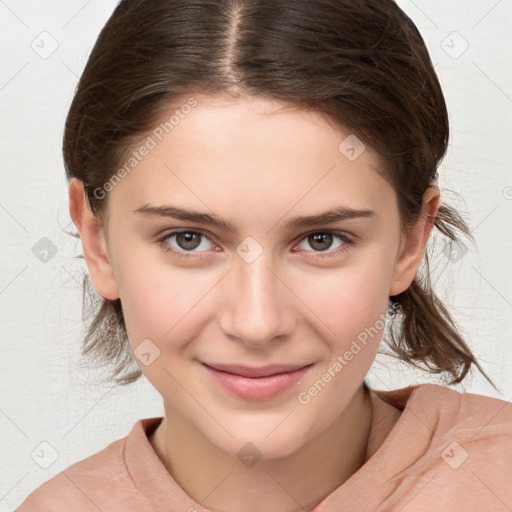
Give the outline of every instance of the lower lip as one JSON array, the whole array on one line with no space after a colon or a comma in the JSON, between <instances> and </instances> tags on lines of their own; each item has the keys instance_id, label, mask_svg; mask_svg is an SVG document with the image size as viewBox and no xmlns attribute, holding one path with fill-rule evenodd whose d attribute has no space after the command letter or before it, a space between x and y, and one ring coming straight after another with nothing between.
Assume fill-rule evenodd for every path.
<instances>
[{"instance_id":1,"label":"lower lip","mask_svg":"<svg viewBox=\"0 0 512 512\"><path fill-rule=\"evenodd\" d=\"M264 377L251 378L220 371L203 364L203 366L209 373L217 383L230 393L246 400L262 401L271 399L277 396L296 385L306 374L312 365L304 367L292 372L282 373Z\"/></svg>"}]
</instances>

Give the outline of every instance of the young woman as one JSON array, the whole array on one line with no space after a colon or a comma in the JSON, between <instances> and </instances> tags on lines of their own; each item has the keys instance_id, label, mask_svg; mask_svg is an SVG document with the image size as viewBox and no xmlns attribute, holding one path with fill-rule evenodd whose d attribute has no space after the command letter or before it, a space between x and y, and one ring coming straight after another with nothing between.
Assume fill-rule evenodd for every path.
<instances>
[{"instance_id":1,"label":"young woman","mask_svg":"<svg viewBox=\"0 0 512 512\"><path fill-rule=\"evenodd\" d=\"M18 508L18 512L42 511L317 512L510 510L512 502L509 485L512 406L505 401L426 383L395 390L371 390L365 381L386 329L393 352L403 361L447 376L448 385L461 382L473 365L480 366L430 285L426 247L433 228L452 240L469 231L459 214L442 202L436 182L438 167L446 152L450 127L442 91L423 41L414 24L391 0L122 0L100 34L78 86L65 127L64 153L69 182L70 212L81 239L92 285L103 300L84 342L84 352L116 365L114 378L124 385L144 375L162 395L166 416L139 420L128 436L63 471L34 491Z\"/></svg>"}]
</instances>

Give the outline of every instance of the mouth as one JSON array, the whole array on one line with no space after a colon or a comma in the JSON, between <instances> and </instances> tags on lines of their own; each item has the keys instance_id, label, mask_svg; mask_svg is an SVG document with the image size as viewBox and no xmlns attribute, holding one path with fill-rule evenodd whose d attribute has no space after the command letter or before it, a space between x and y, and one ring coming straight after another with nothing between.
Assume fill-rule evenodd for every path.
<instances>
[{"instance_id":1,"label":"mouth","mask_svg":"<svg viewBox=\"0 0 512 512\"><path fill-rule=\"evenodd\" d=\"M288 365L273 365L261 367L253 367L238 365L229 365L213 363L201 363L214 382L231 394L247 400L267 400L278 396L296 385L306 374L315 363Z\"/></svg>"}]
</instances>

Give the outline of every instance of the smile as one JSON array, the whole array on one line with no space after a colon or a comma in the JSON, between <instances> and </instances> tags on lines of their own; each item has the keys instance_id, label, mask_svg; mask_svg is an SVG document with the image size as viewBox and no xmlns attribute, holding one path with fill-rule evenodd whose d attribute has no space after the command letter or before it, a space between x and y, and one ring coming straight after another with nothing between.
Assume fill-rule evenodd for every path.
<instances>
[{"instance_id":1,"label":"smile","mask_svg":"<svg viewBox=\"0 0 512 512\"><path fill-rule=\"evenodd\" d=\"M219 386L230 393L243 399L257 401L268 400L277 396L296 385L303 378L313 365L313 363L306 365L285 365L261 367L257 368L244 366L211 364L202 363L211 379Z\"/></svg>"}]
</instances>

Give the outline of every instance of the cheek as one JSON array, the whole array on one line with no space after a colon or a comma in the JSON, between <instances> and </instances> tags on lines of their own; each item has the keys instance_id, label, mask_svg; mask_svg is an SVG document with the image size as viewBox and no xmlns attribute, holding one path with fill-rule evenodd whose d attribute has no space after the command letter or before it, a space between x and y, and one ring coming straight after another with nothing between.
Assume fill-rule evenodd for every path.
<instances>
[{"instance_id":1,"label":"cheek","mask_svg":"<svg viewBox=\"0 0 512 512\"><path fill-rule=\"evenodd\" d=\"M329 347L329 354L309 381L304 383L297 399L305 415L317 418L314 428L320 431L332 422L346 405L349 398L357 390L373 363L377 354L385 325L385 317L388 301L388 271L382 264L375 261L369 266L367 261L332 274L330 279L318 282L314 286L311 299L323 322L334 332L324 337L324 341Z\"/></svg>"},{"instance_id":2,"label":"cheek","mask_svg":"<svg viewBox=\"0 0 512 512\"><path fill-rule=\"evenodd\" d=\"M343 345L359 335L365 329L375 324L382 313L386 311L389 295L389 276L390 270L380 261L365 261L362 257L359 261L336 270L332 269L323 275L319 274L309 280L302 289L307 290L301 297L308 306L326 327L326 332L330 334L326 339L336 339L334 343Z\"/></svg>"},{"instance_id":3,"label":"cheek","mask_svg":"<svg viewBox=\"0 0 512 512\"><path fill-rule=\"evenodd\" d=\"M120 262L120 281L119 288L130 344L133 350L143 339L149 338L163 350L177 350L200 333L200 320L198 314L206 303L204 300L220 278L219 272L201 272L188 268L180 268L165 261L166 255L145 257L131 253L131 257ZM141 261L152 262L142 266ZM168 343L172 338L173 344Z\"/></svg>"},{"instance_id":4,"label":"cheek","mask_svg":"<svg viewBox=\"0 0 512 512\"><path fill-rule=\"evenodd\" d=\"M129 279L124 280L120 292L126 324L134 339L129 341L134 344L140 337L158 340L178 322L186 313L194 299L194 294L190 292L190 285L187 286L186 279L178 273L174 275L172 281L162 279L161 275L157 276L149 269L138 268L131 271Z\"/></svg>"}]
</instances>

